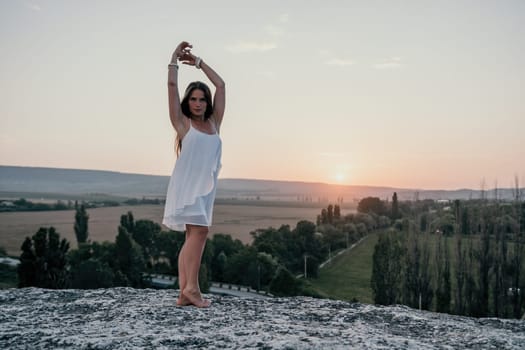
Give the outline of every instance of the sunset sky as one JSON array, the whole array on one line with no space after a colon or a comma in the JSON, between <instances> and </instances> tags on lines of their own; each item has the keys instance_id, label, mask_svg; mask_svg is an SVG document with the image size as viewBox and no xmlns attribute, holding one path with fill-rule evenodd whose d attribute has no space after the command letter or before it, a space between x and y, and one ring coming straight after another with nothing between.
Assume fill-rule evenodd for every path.
<instances>
[{"instance_id":1,"label":"sunset sky","mask_svg":"<svg viewBox=\"0 0 525 350\"><path fill-rule=\"evenodd\" d=\"M168 118L166 77L171 52L182 39L193 43L195 52L224 78L227 88L227 107L222 131L223 147L221 178L250 178L433 189L479 188L484 178L487 187L510 187L516 175L525 185L525 1L337 1L333 0L197 1L43 1L0 0L0 164L105 170L170 176L174 161L174 132ZM205 80L204 74L193 67L182 66L179 73L181 88L194 80Z\"/></svg>"}]
</instances>

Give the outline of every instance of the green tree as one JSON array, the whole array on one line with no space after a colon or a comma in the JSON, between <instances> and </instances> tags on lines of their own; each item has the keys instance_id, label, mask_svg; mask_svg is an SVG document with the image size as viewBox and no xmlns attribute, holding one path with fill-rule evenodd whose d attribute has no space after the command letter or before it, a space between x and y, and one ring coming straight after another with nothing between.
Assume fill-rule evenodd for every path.
<instances>
[{"instance_id":1,"label":"green tree","mask_svg":"<svg viewBox=\"0 0 525 350\"><path fill-rule=\"evenodd\" d=\"M88 225L89 215L88 215L84 204L81 204L79 207L77 203L75 205L75 220L74 229L76 236L78 244L87 242L89 234Z\"/></svg>"},{"instance_id":2,"label":"green tree","mask_svg":"<svg viewBox=\"0 0 525 350\"><path fill-rule=\"evenodd\" d=\"M210 288L210 284L208 270L206 264L202 264L200 265L199 274L199 285L201 292L206 293L208 293Z\"/></svg>"},{"instance_id":3,"label":"green tree","mask_svg":"<svg viewBox=\"0 0 525 350\"><path fill-rule=\"evenodd\" d=\"M507 247L506 240L503 236L503 231L501 227L498 227L495 237L494 251L493 255L494 259L493 266L492 266L494 273L492 298L492 302L494 310L494 317L505 317L506 315L505 311L506 303L506 280L506 272L508 263L507 258Z\"/></svg>"},{"instance_id":4,"label":"green tree","mask_svg":"<svg viewBox=\"0 0 525 350\"><path fill-rule=\"evenodd\" d=\"M69 242L65 239L60 240L60 236L53 227L50 227L48 231L48 243L47 260L47 276L49 283L49 288L58 289L67 287L69 280L67 269L67 253L69 249Z\"/></svg>"},{"instance_id":5,"label":"green tree","mask_svg":"<svg viewBox=\"0 0 525 350\"><path fill-rule=\"evenodd\" d=\"M214 252L210 266L211 270L211 277L213 281L222 282L226 282L226 272L230 257L246 248L240 240L233 240L232 235L216 234L211 238L211 242ZM263 245L262 237L259 237L259 244L265 246L269 251L274 250L270 245Z\"/></svg>"},{"instance_id":6,"label":"green tree","mask_svg":"<svg viewBox=\"0 0 525 350\"><path fill-rule=\"evenodd\" d=\"M464 315L466 311L466 305L465 294L466 282L468 270L467 257L467 253L463 245L463 241L461 235L457 235L456 240L456 265L454 271L455 271L456 287L456 292L454 296L455 313L459 315Z\"/></svg>"},{"instance_id":7,"label":"green tree","mask_svg":"<svg viewBox=\"0 0 525 350\"><path fill-rule=\"evenodd\" d=\"M226 272L226 281L230 283L252 286L254 288L256 288L258 284L257 275L257 250L253 247L249 246L244 249L229 257Z\"/></svg>"},{"instance_id":8,"label":"green tree","mask_svg":"<svg viewBox=\"0 0 525 350\"><path fill-rule=\"evenodd\" d=\"M467 208L464 208L461 212L461 218L460 231L463 235L467 235L471 233L470 221L469 212Z\"/></svg>"},{"instance_id":9,"label":"green tree","mask_svg":"<svg viewBox=\"0 0 525 350\"><path fill-rule=\"evenodd\" d=\"M374 296L374 301L376 304L389 305L397 303L400 299L401 269L401 263L403 254L403 250L398 239L391 233L381 233L377 243L374 248L371 284Z\"/></svg>"},{"instance_id":10,"label":"green tree","mask_svg":"<svg viewBox=\"0 0 525 350\"><path fill-rule=\"evenodd\" d=\"M228 262L228 258L224 251L221 251L218 255L216 259L216 264L212 265L215 268L213 268L212 279L218 282L226 282L226 271Z\"/></svg>"},{"instance_id":11,"label":"green tree","mask_svg":"<svg viewBox=\"0 0 525 350\"><path fill-rule=\"evenodd\" d=\"M520 203L516 202L514 206L517 212L515 215L518 223L514 252L510 264L512 272L511 275L511 282L513 290L512 297L512 307L513 317L519 319L524 312L523 308L525 304L525 280L522 275L523 273L523 260L525 253L525 202ZM516 191L517 199L521 199L521 195L518 196L518 192L521 193L521 191ZM516 291L518 287L523 292L517 293Z\"/></svg>"},{"instance_id":12,"label":"green tree","mask_svg":"<svg viewBox=\"0 0 525 350\"><path fill-rule=\"evenodd\" d=\"M329 246L331 250L341 249L346 247L346 240L347 236L345 232L342 230L333 226L334 225L327 224L323 225L317 227L318 231L322 233L322 237L323 245Z\"/></svg>"},{"instance_id":13,"label":"green tree","mask_svg":"<svg viewBox=\"0 0 525 350\"><path fill-rule=\"evenodd\" d=\"M22 246L21 265L19 269L19 278L21 287L32 286L54 289L58 289L67 287L68 281L68 272L66 267L67 261L67 252L69 248L69 244L66 239L60 240L60 236L56 231L54 227L48 228L40 228L32 237L32 243L27 237Z\"/></svg>"},{"instance_id":14,"label":"green tree","mask_svg":"<svg viewBox=\"0 0 525 350\"><path fill-rule=\"evenodd\" d=\"M84 289L107 288L113 287L115 282L115 275L117 271L121 273L116 266L115 251L115 243L109 242L97 243L99 242L93 242L81 245L75 250L70 251L68 255L71 283L71 288Z\"/></svg>"},{"instance_id":15,"label":"green tree","mask_svg":"<svg viewBox=\"0 0 525 350\"><path fill-rule=\"evenodd\" d=\"M329 204L327 208L327 220L329 224L333 223L334 214L333 211L333 205L331 204Z\"/></svg>"},{"instance_id":16,"label":"green tree","mask_svg":"<svg viewBox=\"0 0 525 350\"><path fill-rule=\"evenodd\" d=\"M434 293L432 286L432 276L430 270L430 250L429 246L428 241L425 241L422 250L421 271L419 279L419 294L421 302L421 308L425 310L430 310L432 304Z\"/></svg>"},{"instance_id":17,"label":"green tree","mask_svg":"<svg viewBox=\"0 0 525 350\"><path fill-rule=\"evenodd\" d=\"M451 283L450 260L450 254L448 245L446 239L443 243L444 238L440 237L438 241L438 245L436 254L437 260L436 266L437 272L436 302L436 312L450 313L451 309Z\"/></svg>"},{"instance_id":18,"label":"green tree","mask_svg":"<svg viewBox=\"0 0 525 350\"><path fill-rule=\"evenodd\" d=\"M442 215L438 218L432 222L431 227L435 230L439 230L442 234L446 236L450 236L454 234L455 230L455 223L456 223L455 219L453 215L449 213Z\"/></svg>"},{"instance_id":19,"label":"green tree","mask_svg":"<svg viewBox=\"0 0 525 350\"><path fill-rule=\"evenodd\" d=\"M298 222L292 233L297 241L297 243L300 248L299 254L295 256L295 262L294 266L298 270L291 270L294 271L299 271L304 270L304 257L306 256L307 260L306 264L307 268L307 273L309 277L317 277L320 263L326 256L326 247L322 247L322 238L316 235L316 227L314 223L306 220L303 220Z\"/></svg>"},{"instance_id":20,"label":"green tree","mask_svg":"<svg viewBox=\"0 0 525 350\"><path fill-rule=\"evenodd\" d=\"M385 205L383 201L376 197L366 197L361 200L358 204L358 209L357 207L358 212L363 213L374 213L378 215L383 215L387 214L386 206Z\"/></svg>"},{"instance_id":21,"label":"green tree","mask_svg":"<svg viewBox=\"0 0 525 350\"><path fill-rule=\"evenodd\" d=\"M339 205L335 205L334 208L334 219L337 221L339 221L341 217L341 210Z\"/></svg>"},{"instance_id":22,"label":"green tree","mask_svg":"<svg viewBox=\"0 0 525 350\"><path fill-rule=\"evenodd\" d=\"M128 213L121 216L120 223L121 226L125 228L128 233L132 234L135 230L135 223L133 215L131 211L128 211Z\"/></svg>"},{"instance_id":23,"label":"green tree","mask_svg":"<svg viewBox=\"0 0 525 350\"><path fill-rule=\"evenodd\" d=\"M305 249L304 240L311 240L314 235L313 230L310 237L308 233L312 226L304 226L309 228L305 231L306 236L297 233L297 230L291 231L289 225L283 225L278 229L270 228L257 230L251 233L254 238L252 245L257 251L267 253L274 257L289 270L295 272L303 271L303 257ZM315 224L313 228L315 231Z\"/></svg>"},{"instance_id":24,"label":"green tree","mask_svg":"<svg viewBox=\"0 0 525 350\"><path fill-rule=\"evenodd\" d=\"M87 289L108 288L113 287L114 279L114 272L107 264L102 262L96 258L90 258L87 260L81 261L79 265L75 268L75 272L72 275L72 287L79 289Z\"/></svg>"},{"instance_id":25,"label":"green tree","mask_svg":"<svg viewBox=\"0 0 525 350\"><path fill-rule=\"evenodd\" d=\"M325 224L329 223L328 210L323 208L321 212L321 217L320 222L321 224Z\"/></svg>"},{"instance_id":26,"label":"green tree","mask_svg":"<svg viewBox=\"0 0 525 350\"><path fill-rule=\"evenodd\" d=\"M479 282L477 292L477 307L475 310L474 316L479 317L487 317L489 312L489 289L490 273L492 262L491 246L490 243L491 241L488 229L485 227L481 237L479 250L475 253L479 264Z\"/></svg>"},{"instance_id":27,"label":"green tree","mask_svg":"<svg viewBox=\"0 0 525 350\"><path fill-rule=\"evenodd\" d=\"M423 213L420 217L420 226L419 228L421 232L426 232L428 229L428 215L427 213Z\"/></svg>"},{"instance_id":28,"label":"green tree","mask_svg":"<svg viewBox=\"0 0 525 350\"><path fill-rule=\"evenodd\" d=\"M154 236L161 232L161 228L160 225L150 220L137 220L134 224L132 233L130 232L133 239L136 242L141 246L143 254L144 260L147 264L148 268L152 268L152 256L154 253Z\"/></svg>"},{"instance_id":29,"label":"green tree","mask_svg":"<svg viewBox=\"0 0 525 350\"><path fill-rule=\"evenodd\" d=\"M270 284L277 271L279 267L278 261L274 257L269 254L262 252L257 252L257 281L258 279L257 285L255 289L259 290L263 289Z\"/></svg>"},{"instance_id":30,"label":"green tree","mask_svg":"<svg viewBox=\"0 0 525 350\"><path fill-rule=\"evenodd\" d=\"M122 274L122 276L115 274L121 278L119 282L123 286L142 287L142 272L144 269L144 261L142 251L139 245L133 240L131 236L124 227L119 226L118 230L118 234L116 238L115 249L116 267Z\"/></svg>"},{"instance_id":31,"label":"green tree","mask_svg":"<svg viewBox=\"0 0 525 350\"><path fill-rule=\"evenodd\" d=\"M153 268L156 272L163 273L169 273L174 275L178 275L178 258L180 250L185 240L185 235L183 232L175 231L162 231L154 235L153 242L152 256L154 263Z\"/></svg>"},{"instance_id":32,"label":"green tree","mask_svg":"<svg viewBox=\"0 0 525 350\"><path fill-rule=\"evenodd\" d=\"M395 220L399 218L400 217L398 199L397 192L394 192L392 199L391 216L392 219Z\"/></svg>"},{"instance_id":33,"label":"green tree","mask_svg":"<svg viewBox=\"0 0 525 350\"><path fill-rule=\"evenodd\" d=\"M299 281L293 276L291 272L287 270L284 266L280 266L270 284L269 289L271 293L277 296L292 296L299 295L301 289L301 285Z\"/></svg>"},{"instance_id":34,"label":"green tree","mask_svg":"<svg viewBox=\"0 0 525 350\"><path fill-rule=\"evenodd\" d=\"M471 242L470 240L466 255L467 259L467 272L465 280L464 297L465 295L465 315L477 317L480 314L479 309L480 294L478 291L478 286L476 282L480 280L476 278L476 276L474 272L477 271L477 257L476 259L477 252L473 246L472 240Z\"/></svg>"},{"instance_id":35,"label":"green tree","mask_svg":"<svg viewBox=\"0 0 525 350\"><path fill-rule=\"evenodd\" d=\"M20 263L18 266L18 275L19 283L18 287L21 288L25 287L36 286L36 257L33 251L32 246L32 242L30 238L26 237L21 247L22 253L20 257Z\"/></svg>"}]
</instances>

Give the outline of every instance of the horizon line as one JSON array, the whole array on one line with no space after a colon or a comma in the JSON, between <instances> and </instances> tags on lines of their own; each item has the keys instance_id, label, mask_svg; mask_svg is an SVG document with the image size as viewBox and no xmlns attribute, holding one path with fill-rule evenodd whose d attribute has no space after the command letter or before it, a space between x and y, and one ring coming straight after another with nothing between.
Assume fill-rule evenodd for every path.
<instances>
[{"instance_id":1,"label":"horizon line","mask_svg":"<svg viewBox=\"0 0 525 350\"><path fill-rule=\"evenodd\" d=\"M219 177L219 180L232 180L282 182L312 184L345 187L357 187L380 188L407 191L468 191L479 192L483 191L488 192L496 190L513 190L515 187L508 187L480 189L464 188L447 189L439 188L440 189L397 187L386 185L368 185L348 184L332 183L315 181L293 180L272 179L254 178L241 178L233 177L223 178ZM24 168L69 170L74 171L82 171L105 172L132 175L163 177L170 177L170 175L163 175L129 172L114 170L97 169L75 168L50 167L38 166L16 165L8 165L0 164L0 167L15 167ZM520 187L519 190L525 190L525 187Z\"/></svg>"}]
</instances>

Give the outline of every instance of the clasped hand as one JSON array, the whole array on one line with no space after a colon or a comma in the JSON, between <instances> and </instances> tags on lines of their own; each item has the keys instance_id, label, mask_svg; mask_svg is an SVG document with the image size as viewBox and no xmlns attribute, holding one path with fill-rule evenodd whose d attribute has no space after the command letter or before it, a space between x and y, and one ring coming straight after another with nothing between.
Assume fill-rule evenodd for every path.
<instances>
[{"instance_id":1,"label":"clasped hand","mask_svg":"<svg viewBox=\"0 0 525 350\"><path fill-rule=\"evenodd\" d=\"M197 57L190 50L194 47L189 43L183 40L177 47L173 55L172 60L173 61L177 59L182 63L187 65L191 65L195 66Z\"/></svg>"}]
</instances>

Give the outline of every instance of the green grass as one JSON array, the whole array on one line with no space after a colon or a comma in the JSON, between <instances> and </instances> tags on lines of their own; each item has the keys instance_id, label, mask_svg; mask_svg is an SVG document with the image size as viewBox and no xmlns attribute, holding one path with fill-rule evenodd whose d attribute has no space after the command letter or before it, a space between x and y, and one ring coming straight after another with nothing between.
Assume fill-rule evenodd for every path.
<instances>
[{"instance_id":1,"label":"green grass","mask_svg":"<svg viewBox=\"0 0 525 350\"><path fill-rule=\"evenodd\" d=\"M373 303L373 295L370 283L372 272L372 259L375 245L377 242L380 232L369 234L358 246L340 255L329 264L319 271L319 277L316 279L309 279L312 289L322 296L334 299L351 301L356 299L360 302L367 303ZM420 236L420 245L428 243L431 254L430 257L430 267L434 280L436 271L436 253L439 236L431 234L424 234ZM456 284L455 273L457 255L456 251L457 237L444 237L443 243L448 245L450 254L451 279L452 289L454 293ZM476 247L479 243L479 236L468 236L463 238L463 248L469 247L472 242ZM491 243L493 249L495 243L493 240ZM435 279L433 282L435 288ZM512 247L512 243L508 245Z\"/></svg>"},{"instance_id":2,"label":"green grass","mask_svg":"<svg viewBox=\"0 0 525 350\"><path fill-rule=\"evenodd\" d=\"M351 301L356 299L360 302L367 303L373 303L373 297L370 282L372 271L372 257L379 233L372 233L367 236L359 245L335 258L331 263L320 270L318 279L308 279L314 290L320 294L329 298Z\"/></svg>"},{"instance_id":3,"label":"green grass","mask_svg":"<svg viewBox=\"0 0 525 350\"><path fill-rule=\"evenodd\" d=\"M372 272L372 259L374 247L377 242L380 232L369 234L357 247L339 256L327 266L319 271L319 278L309 280L315 290L321 295L328 298L351 301L356 299L360 302L369 303L373 303L373 295L370 283ZM428 241L431 254L430 263L432 272L434 275L435 263L435 254L437 247L437 243L439 236L426 234L420 236L420 244ZM451 262L451 276L452 287L455 287L454 271L456 258L455 247L456 249L456 237L445 237L444 242L449 246ZM471 239L478 240L480 237L463 237L463 247L468 246Z\"/></svg>"}]
</instances>

